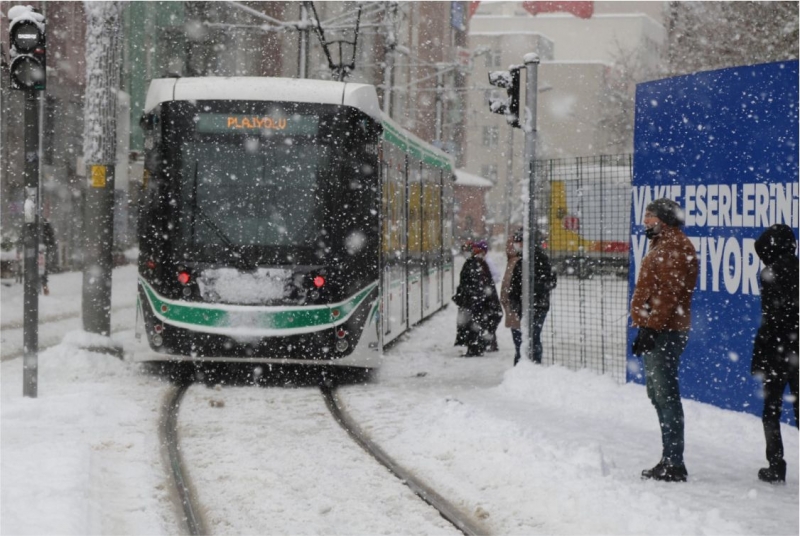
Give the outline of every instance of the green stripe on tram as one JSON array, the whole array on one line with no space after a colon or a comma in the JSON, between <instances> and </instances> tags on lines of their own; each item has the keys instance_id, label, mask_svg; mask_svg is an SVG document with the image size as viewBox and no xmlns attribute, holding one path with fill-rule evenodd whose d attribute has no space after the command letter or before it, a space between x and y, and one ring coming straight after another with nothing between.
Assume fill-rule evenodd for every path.
<instances>
[{"instance_id":1,"label":"green stripe on tram","mask_svg":"<svg viewBox=\"0 0 800 536\"><path fill-rule=\"evenodd\" d=\"M446 158L428 149L420 144L415 140L407 137L388 122L383 122L384 132L383 136L386 141L396 146L405 152L407 152L419 160L432 166L448 170L452 169L450 161Z\"/></svg>"},{"instance_id":2,"label":"green stripe on tram","mask_svg":"<svg viewBox=\"0 0 800 536\"><path fill-rule=\"evenodd\" d=\"M330 325L347 317L366 297L377 286L375 281L352 297L343 302L310 308L296 308L268 311L260 307L253 307L253 310L230 310L223 307L217 308L203 307L165 299L158 295L147 282L139 278L155 313L169 322L219 328L234 328L243 323L252 328L273 329L279 330L318 327ZM335 318L331 309L337 309L339 313Z\"/></svg>"}]
</instances>

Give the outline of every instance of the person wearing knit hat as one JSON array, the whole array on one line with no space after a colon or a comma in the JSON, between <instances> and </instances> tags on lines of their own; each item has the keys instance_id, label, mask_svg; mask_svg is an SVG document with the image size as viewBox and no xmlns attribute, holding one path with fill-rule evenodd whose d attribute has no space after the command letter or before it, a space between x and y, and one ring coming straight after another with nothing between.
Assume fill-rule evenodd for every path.
<instances>
[{"instance_id":1,"label":"person wearing knit hat","mask_svg":"<svg viewBox=\"0 0 800 536\"><path fill-rule=\"evenodd\" d=\"M679 204L672 200L667 198L662 198L654 201L647 205L646 212L650 213L657 218L659 222L671 227L679 227L683 225L684 221L684 214ZM652 237L648 232L646 226L646 235L650 238Z\"/></svg>"},{"instance_id":2,"label":"person wearing knit hat","mask_svg":"<svg viewBox=\"0 0 800 536\"><path fill-rule=\"evenodd\" d=\"M644 217L645 234L650 240L649 251L642 261L631 303L630 313L632 325L639 328L632 350L633 355L641 356L644 367L647 394L655 408L660 424L662 444L662 458L655 467L642 471L642 478L671 482L685 482L688 476L683 457L684 449L684 417L678 380L680 358L686 346L691 326L691 301L699 270L699 264L695 247L680 228L683 222L683 213L678 203L665 198L656 200L647 205Z\"/></svg>"},{"instance_id":3,"label":"person wearing knit hat","mask_svg":"<svg viewBox=\"0 0 800 536\"><path fill-rule=\"evenodd\" d=\"M458 321L467 326L465 343L467 350L463 357L475 357L483 355L490 337L492 327L496 328L502 316L502 310L490 269L485 260L485 256L488 249L487 242L480 240L472 244L472 255L464 264L460 273L459 284L453 300L459 308L459 314L464 316ZM456 345L463 341L457 340Z\"/></svg>"}]
</instances>

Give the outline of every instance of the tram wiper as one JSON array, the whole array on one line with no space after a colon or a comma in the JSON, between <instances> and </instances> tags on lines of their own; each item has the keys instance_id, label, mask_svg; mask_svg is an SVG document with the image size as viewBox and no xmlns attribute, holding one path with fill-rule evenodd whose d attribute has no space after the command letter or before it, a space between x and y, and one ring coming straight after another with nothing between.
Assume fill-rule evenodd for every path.
<instances>
[{"instance_id":1,"label":"tram wiper","mask_svg":"<svg viewBox=\"0 0 800 536\"><path fill-rule=\"evenodd\" d=\"M197 203L197 171L198 165L195 161L193 188L193 198L192 239L194 242L194 226L195 222L194 215L201 216L201 221L215 233L236 259L237 268L246 269L250 267L246 265L243 253L240 247L234 244L229 238L218 226L213 219L209 217Z\"/></svg>"}]
</instances>

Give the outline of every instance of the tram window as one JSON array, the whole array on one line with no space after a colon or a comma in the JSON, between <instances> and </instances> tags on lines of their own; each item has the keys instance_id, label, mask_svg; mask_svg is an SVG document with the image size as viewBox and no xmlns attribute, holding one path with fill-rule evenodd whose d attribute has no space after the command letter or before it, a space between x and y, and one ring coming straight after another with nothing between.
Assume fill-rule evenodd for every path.
<instances>
[{"instance_id":1,"label":"tram window","mask_svg":"<svg viewBox=\"0 0 800 536\"><path fill-rule=\"evenodd\" d=\"M224 143L217 139L184 145L188 158L184 159L182 194L185 213L196 215L194 219L187 217L183 225L184 236L188 243L198 246L221 243L220 235L213 228L214 224L233 244L246 245L273 246L311 244L317 235L321 224L318 194L320 173L329 167L329 150L325 145L312 143L269 143L262 140L257 144ZM213 225L204 224L206 219L212 220Z\"/></svg>"}]
</instances>

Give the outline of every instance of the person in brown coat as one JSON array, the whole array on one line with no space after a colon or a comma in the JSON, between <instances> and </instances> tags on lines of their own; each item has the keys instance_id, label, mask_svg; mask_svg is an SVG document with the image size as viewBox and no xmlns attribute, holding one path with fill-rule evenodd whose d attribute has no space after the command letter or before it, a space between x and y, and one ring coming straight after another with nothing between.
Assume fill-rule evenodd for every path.
<instances>
[{"instance_id":1,"label":"person in brown coat","mask_svg":"<svg viewBox=\"0 0 800 536\"><path fill-rule=\"evenodd\" d=\"M633 353L643 358L647 394L655 407L661 428L662 442L662 458L656 466L642 471L642 478L674 482L686 481L687 473L683 458L684 446L684 418L678 380L680 357L686 346L691 325L691 302L698 275L699 265L696 251L692 243L679 227L683 224L683 213L678 203L664 197L647 205L644 218L645 234L651 241L649 251L642 261L640 272L633 295L630 314L633 326L640 328L633 345Z\"/></svg>"},{"instance_id":2,"label":"person in brown coat","mask_svg":"<svg viewBox=\"0 0 800 536\"><path fill-rule=\"evenodd\" d=\"M515 347L515 364L520 360L520 348L522 340L521 323L521 315L519 314L517 301L513 303L510 295L512 279L515 267L522 258L523 237L522 232L518 231L508 238L506 245L507 265L502 282L500 299L502 306L505 311L505 326L511 330L513 340Z\"/></svg>"}]
</instances>

